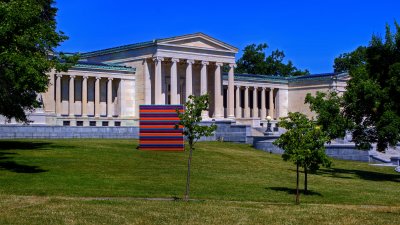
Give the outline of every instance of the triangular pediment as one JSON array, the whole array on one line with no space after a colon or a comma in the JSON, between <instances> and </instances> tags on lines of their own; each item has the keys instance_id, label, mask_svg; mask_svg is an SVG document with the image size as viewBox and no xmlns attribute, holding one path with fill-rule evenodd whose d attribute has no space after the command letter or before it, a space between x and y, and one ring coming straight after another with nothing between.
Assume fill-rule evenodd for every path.
<instances>
[{"instance_id":1,"label":"triangular pediment","mask_svg":"<svg viewBox=\"0 0 400 225\"><path fill-rule=\"evenodd\" d=\"M234 47L218 40L204 34L200 33L195 33L197 34L185 35L171 38L158 40L157 44L163 44L184 47L197 48L202 49L219 50L226 51L237 52L237 48Z\"/></svg>"}]
</instances>

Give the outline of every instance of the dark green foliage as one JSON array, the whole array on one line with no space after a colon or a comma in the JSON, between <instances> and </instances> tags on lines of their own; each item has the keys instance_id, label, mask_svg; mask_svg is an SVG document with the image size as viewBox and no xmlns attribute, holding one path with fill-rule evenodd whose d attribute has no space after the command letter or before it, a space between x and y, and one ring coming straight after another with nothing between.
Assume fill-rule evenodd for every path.
<instances>
[{"instance_id":1,"label":"dark green foliage","mask_svg":"<svg viewBox=\"0 0 400 225\"><path fill-rule=\"evenodd\" d=\"M185 104L185 111L182 113L177 109L178 116L180 120L179 124L176 124L175 128L178 128L180 124L184 128L183 133L186 137L189 143L189 154L188 161L187 180L186 185L185 200L187 201L189 200L190 184L190 174L192 154L194 149L194 146L198 139L204 136L211 136L217 127L214 123L210 126L204 126L199 124L202 119L201 115L203 111L208 110L209 106L209 98L208 93L204 95L198 96L190 95L188 100Z\"/></svg>"},{"instance_id":2,"label":"dark green foliage","mask_svg":"<svg viewBox=\"0 0 400 225\"><path fill-rule=\"evenodd\" d=\"M54 6L54 1L50 0L0 0L0 114L9 119L15 117L16 121L28 122L26 117L25 112L40 106L41 102L37 100L37 93L46 91L48 83L48 77L47 73L53 69L65 71L69 67L77 60L77 56L72 57L68 57L62 54L56 57L53 56L54 48L68 38L63 33L56 30L56 23L55 18L57 10Z\"/></svg>"},{"instance_id":3,"label":"dark green foliage","mask_svg":"<svg viewBox=\"0 0 400 225\"><path fill-rule=\"evenodd\" d=\"M350 129L350 123L344 116L341 111L341 108L343 104L343 99L335 92L324 93L322 92L317 92L315 97L309 93L306 95L305 102L306 103L310 104L310 110L317 113L316 120L317 125L321 126L321 130L327 134L329 138L329 141L338 138L343 138L346 134L346 130Z\"/></svg>"},{"instance_id":4,"label":"dark green foliage","mask_svg":"<svg viewBox=\"0 0 400 225\"><path fill-rule=\"evenodd\" d=\"M305 176L305 192L307 192L307 175L308 171L313 172L317 171L321 165L330 168L331 162L325 153L325 148L324 144L330 139L323 130L313 122L308 119L305 115L298 112L292 113L290 111L288 117L282 118L278 125L288 130L273 143L284 150L282 157L284 161L292 161L297 167L297 184L299 173L298 168L299 166L304 168ZM296 203L299 203L298 196L297 194ZM298 193L298 184L297 186L297 193Z\"/></svg>"},{"instance_id":5,"label":"dark green foliage","mask_svg":"<svg viewBox=\"0 0 400 225\"><path fill-rule=\"evenodd\" d=\"M400 27L395 21L396 33L392 34L389 26L386 26L386 33L385 40L377 36L373 36L372 40L366 51L366 64L356 66L350 70L351 79L348 83L347 90L344 95L344 115L356 124L353 130L353 139L360 148L370 148L372 142L376 142L378 151L384 151L390 145L394 145L400 141L400 57Z\"/></svg>"},{"instance_id":6,"label":"dark green foliage","mask_svg":"<svg viewBox=\"0 0 400 225\"><path fill-rule=\"evenodd\" d=\"M283 51L276 50L271 53L272 54L267 57L265 51L269 46L265 43L257 45L252 44L245 47L244 52L241 58L236 62L237 64L236 72L239 73L255 74L289 76L307 75L310 72L307 70L303 71L296 68L290 60L285 65L284 61L285 55Z\"/></svg>"},{"instance_id":7,"label":"dark green foliage","mask_svg":"<svg viewBox=\"0 0 400 225\"><path fill-rule=\"evenodd\" d=\"M335 58L334 63L334 72L338 72L339 73L344 72L348 72L353 68L361 66L364 66L366 63L366 47L362 46L361 46L352 52L348 53L340 54L339 57Z\"/></svg>"}]
</instances>

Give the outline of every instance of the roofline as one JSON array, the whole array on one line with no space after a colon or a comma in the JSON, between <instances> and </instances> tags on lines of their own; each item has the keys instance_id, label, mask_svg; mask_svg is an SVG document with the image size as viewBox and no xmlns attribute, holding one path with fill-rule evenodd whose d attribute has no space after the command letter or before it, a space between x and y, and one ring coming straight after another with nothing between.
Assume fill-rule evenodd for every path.
<instances>
[{"instance_id":1,"label":"roofline","mask_svg":"<svg viewBox=\"0 0 400 225\"><path fill-rule=\"evenodd\" d=\"M150 41L140 42L132 44L125 45L108 48L84 53L81 53L81 58L87 58L95 56L105 55L107 54L119 52L133 49L147 47L156 45L160 42L173 40L175 39L189 37L199 35L203 36L216 42L222 45L224 45L236 51L236 53L238 52L238 48L216 39L212 37L201 32L197 32L195 33L182 35L165 38L153 39L155 40Z\"/></svg>"}]
</instances>

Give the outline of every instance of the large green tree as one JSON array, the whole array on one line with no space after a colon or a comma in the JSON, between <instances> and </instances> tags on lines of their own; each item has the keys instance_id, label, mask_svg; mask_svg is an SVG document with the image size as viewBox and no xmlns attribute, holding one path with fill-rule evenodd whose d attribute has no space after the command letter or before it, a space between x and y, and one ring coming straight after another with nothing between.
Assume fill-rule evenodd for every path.
<instances>
[{"instance_id":1,"label":"large green tree","mask_svg":"<svg viewBox=\"0 0 400 225\"><path fill-rule=\"evenodd\" d=\"M265 51L269 46L265 43L257 45L253 44L249 45L244 48L242 57L236 61L237 66L236 71L238 73L256 74L271 75L289 76L306 75L310 72L307 70L302 71L302 70L296 68L290 60L286 63L284 62L285 56L284 52L279 50L272 51L272 53L267 56Z\"/></svg>"},{"instance_id":2,"label":"large green tree","mask_svg":"<svg viewBox=\"0 0 400 225\"><path fill-rule=\"evenodd\" d=\"M208 93L204 95L198 96L190 95L188 101L184 105L186 110L182 113L177 109L176 111L181 121L177 124L176 124L175 128L183 127L183 133L186 137L189 144L189 154L188 161L187 180L186 185L185 200L188 201L189 199L190 189L191 167L191 161L195 143L203 136L211 136L215 130L216 130L217 126L213 124L211 126L201 125L202 117L201 115L203 111L208 110L209 106L209 98Z\"/></svg>"},{"instance_id":3,"label":"large green tree","mask_svg":"<svg viewBox=\"0 0 400 225\"><path fill-rule=\"evenodd\" d=\"M400 26L396 21L395 26L396 32L392 33L389 25L386 26L386 34L384 39L374 34L370 43L367 47L360 47L350 53L343 54L336 59L334 68L338 71L348 71L350 76L346 91L343 95L342 99L332 99L332 95L322 96L319 94L315 97L307 96L306 102L310 103L311 109L318 113L318 121L324 128L331 131L331 138L342 136L344 126L352 132L353 140L359 149L370 149L372 143L377 143L377 150L382 152L386 150L388 146L397 144L400 140ZM337 109L340 101L340 113Z\"/></svg>"},{"instance_id":4,"label":"large green tree","mask_svg":"<svg viewBox=\"0 0 400 225\"><path fill-rule=\"evenodd\" d=\"M295 162L296 168L296 203L299 204L299 167L303 167L305 176L304 183L304 192L307 193L308 178L307 180L308 172L314 172L319 169L320 165L328 167L332 164L325 153L325 149L324 145L329 139L326 133L319 128L314 122L308 119L305 115L298 112L293 113L289 111L288 117L282 118L278 125L288 130L273 143L283 149L285 151L282 155L283 160Z\"/></svg>"},{"instance_id":5,"label":"large green tree","mask_svg":"<svg viewBox=\"0 0 400 225\"><path fill-rule=\"evenodd\" d=\"M77 56L72 57L68 57L62 54L55 55L54 50L59 44L68 38L64 34L56 29L56 22L55 18L57 10L54 5L54 1L50 0L0 0L0 114L9 119L14 117L17 121L28 122L25 112L40 106L41 102L37 98L37 94L46 91L48 84L48 73L52 69L65 71L69 67L77 60Z\"/></svg>"}]
</instances>

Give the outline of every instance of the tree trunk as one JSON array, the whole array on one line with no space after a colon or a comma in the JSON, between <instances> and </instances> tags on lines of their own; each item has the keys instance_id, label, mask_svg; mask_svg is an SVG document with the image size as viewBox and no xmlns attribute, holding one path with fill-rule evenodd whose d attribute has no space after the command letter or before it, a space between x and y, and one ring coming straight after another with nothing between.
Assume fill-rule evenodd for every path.
<instances>
[{"instance_id":1,"label":"tree trunk","mask_svg":"<svg viewBox=\"0 0 400 225\"><path fill-rule=\"evenodd\" d=\"M306 165L304 168L305 177L304 184L304 194L307 194L308 189L307 186L308 186L307 183L307 176L308 172L307 167Z\"/></svg>"},{"instance_id":2,"label":"tree trunk","mask_svg":"<svg viewBox=\"0 0 400 225\"><path fill-rule=\"evenodd\" d=\"M297 163L296 166L297 166L296 173L296 204L297 204L301 203L299 201L299 163Z\"/></svg>"},{"instance_id":3,"label":"tree trunk","mask_svg":"<svg viewBox=\"0 0 400 225\"><path fill-rule=\"evenodd\" d=\"M192 153L193 147L192 149L192 144L191 142L189 143L190 149L188 161L187 179L186 188L185 197L185 201L188 201L189 200L190 184L190 173L191 165Z\"/></svg>"}]
</instances>

